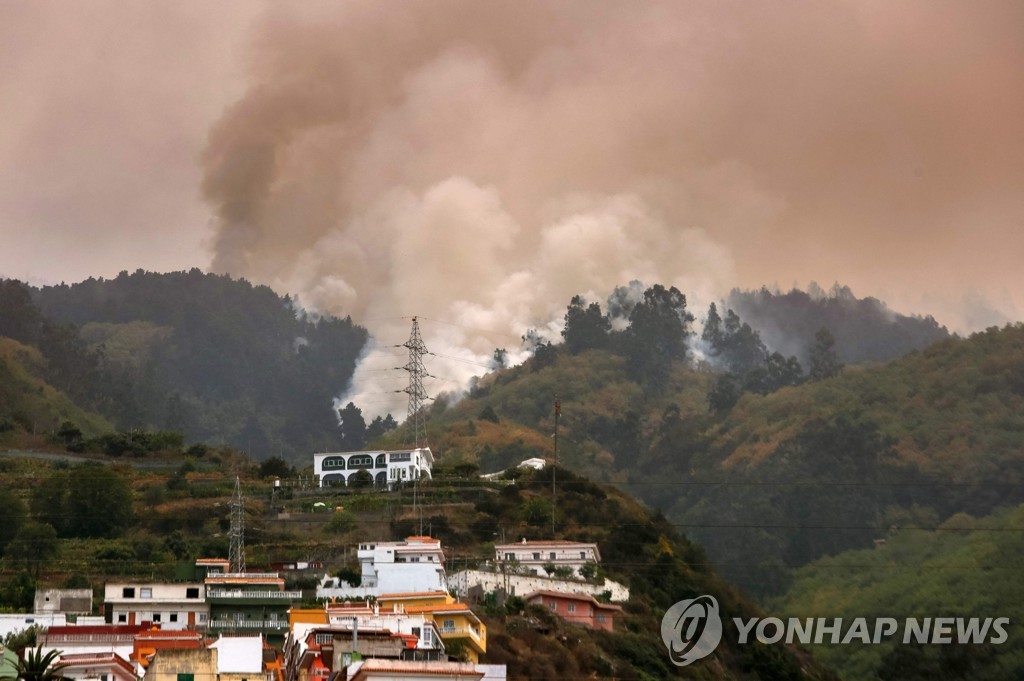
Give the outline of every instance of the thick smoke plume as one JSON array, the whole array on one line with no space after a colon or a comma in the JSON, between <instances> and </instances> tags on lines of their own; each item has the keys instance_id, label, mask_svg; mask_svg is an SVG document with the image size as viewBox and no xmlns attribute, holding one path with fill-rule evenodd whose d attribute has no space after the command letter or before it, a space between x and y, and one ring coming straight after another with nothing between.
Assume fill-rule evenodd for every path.
<instances>
[{"instance_id":1,"label":"thick smoke plume","mask_svg":"<svg viewBox=\"0 0 1024 681\"><path fill-rule=\"evenodd\" d=\"M217 215L213 268L298 292L303 306L364 320L384 345L405 339L410 314L448 323L423 326L429 348L464 361L439 359L433 371L456 384L480 370L495 347L515 348L524 329L556 323L574 293L603 301L614 287L636 279L674 285L702 305L736 285L836 279L899 306L908 281L954 299L966 282L936 271L927 251L957 252L974 286L987 287L977 273L1014 266L1011 248L985 252L967 246L996 238L1023 215L1024 89L1020 85L1024 3L986 4L984 13L965 3L744 3L432 0L397 4L354 1L276 11L266 17L252 45L248 89L213 128L205 154L203 194ZM374 371L401 363L384 347L365 361L350 394L373 412Z\"/></svg>"}]
</instances>

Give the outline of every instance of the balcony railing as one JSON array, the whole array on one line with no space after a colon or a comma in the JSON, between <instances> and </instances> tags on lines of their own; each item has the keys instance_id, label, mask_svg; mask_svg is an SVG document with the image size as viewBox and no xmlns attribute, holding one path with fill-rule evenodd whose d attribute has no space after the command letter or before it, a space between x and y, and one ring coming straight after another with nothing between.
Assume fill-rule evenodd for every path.
<instances>
[{"instance_id":1,"label":"balcony railing","mask_svg":"<svg viewBox=\"0 0 1024 681\"><path fill-rule=\"evenodd\" d=\"M260 573L247 572L243 573L211 573L206 576L209 579L228 578L233 579L280 579L280 573L274 572Z\"/></svg>"},{"instance_id":2,"label":"balcony railing","mask_svg":"<svg viewBox=\"0 0 1024 681\"><path fill-rule=\"evenodd\" d=\"M442 638L463 638L468 637L479 643L481 640L481 632L474 627L462 626L460 627L439 627L439 631Z\"/></svg>"},{"instance_id":3,"label":"balcony railing","mask_svg":"<svg viewBox=\"0 0 1024 681\"><path fill-rule=\"evenodd\" d=\"M279 620L242 620L238 621L230 620L211 620L197 625L197 629L204 630L247 630L280 631L286 630L290 627L287 619Z\"/></svg>"},{"instance_id":4,"label":"balcony railing","mask_svg":"<svg viewBox=\"0 0 1024 681\"><path fill-rule=\"evenodd\" d=\"M302 591L286 591L270 590L212 589L207 592L207 599L247 599L270 600L301 600L302 596Z\"/></svg>"}]
</instances>

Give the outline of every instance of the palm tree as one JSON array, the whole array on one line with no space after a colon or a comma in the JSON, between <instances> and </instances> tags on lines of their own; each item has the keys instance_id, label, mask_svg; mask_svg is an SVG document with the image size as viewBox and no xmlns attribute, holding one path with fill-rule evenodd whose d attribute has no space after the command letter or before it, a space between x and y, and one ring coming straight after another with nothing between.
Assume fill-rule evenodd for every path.
<instances>
[{"instance_id":1,"label":"palm tree","mask_svg":"<svg viewBox=\"0 0 1024 681\"><path fill-rule=\"evenodd\" d=\"M33 649L24 650L24 656L18 661L16 669L18 681L61 681L66 678L60 672L67 665L53 662L61 655L62 651L52 650L43 655L42 644Z\"/></svg>"}]
</instances>

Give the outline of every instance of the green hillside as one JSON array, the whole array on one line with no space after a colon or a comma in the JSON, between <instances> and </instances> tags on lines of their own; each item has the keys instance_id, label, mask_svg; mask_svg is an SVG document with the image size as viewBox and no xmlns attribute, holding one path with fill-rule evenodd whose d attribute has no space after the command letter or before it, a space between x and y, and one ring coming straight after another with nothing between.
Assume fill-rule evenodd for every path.
<instances>
[{"instance_id":1,"label":"green hillside","mask_svg":"<svg viewBox=\"0 0 1024 681\"><path fill-rule=\"evenodd\" d=\"M551 527L551 470L517 475L516 480L484 481L440 467L436 480L419 485L413 507L413 489L392 491L304 488L286 474L283 487L274 491L272 480L244 458L226 451L209 451L182 461L179 469L165 472L140 467L54 464L36 460L0 457L7 486L1 493L8 518L18 517L19 530L0 535L0 607L29 608L33 586L88 585L98 591L108 579L170 579L197 557L226 555L228 518L234 478L225 469L241 474L246 503L245 537L248 568L258 570L275 561L321 560L330 574L353 569L353 544L402 538L423 531L442 540L451 571L492 559L500 536L598 542L604 574L629 585L632 593L613 634L570 626L513 598L503 605L487 602L477 607L488 628L487 662L509 665L509 679L600 678L653 681L668 678L733 679L830 679L835 678L804 652L792 646L739 645L730 617L755 617L759 611L718 577L701 550L658 515L624 494L559 468L554 536ZM672 665L659 633L662 615L675 601L703 594L716 596L727 629L722 643L711 656L683 669ZM315 578L293 578L288 588L312 590Z\"/></svg>"},{"instance_id":2,"label":"green hillside","mask_svg":"<svg viewBox=\"0 0 1024 681\"><path fill-rule=\"evenodd\" d=\"M483 378L468 398L453 405L434 404L428 424L431 441L447 461L475 464L488 473L534 455L553 455L554 400L561 400L559 460L575 470L618 485L663 511L679 528L704 545L724 574L755 595L765 596L785 590L791 569L826 555L869 546L892 526L932 527L959 511L984 516L1000 505L1021 503L1024 490L1024 327L1014 326L941 342L882 366L845 368L837 377L783 388L766 395L746 393L732 409L720 414L708 410L708 396L717 379L716 371L673 362L657 390L630 377L628 356L593 348L572 355L557 345L543 358ZM400 431L386 441L400 442L406 436Z\"/></svg>"},{"instance_id":3,"label":"green hillside","mask_svg":"<svg viewBox=\"0 0 1024 681\"><path fill-rule=\"evenodd\" d=\"M39 351L9 338L0 337L0 446L14 446L18 442L15 430L31 433L45 434L53 431L64 421L74 421L89 436L112 430L111 424L101 416L82 409L64 393L46 382L46 361Z\"/></svg>"},{"instance_id":4,"label":"green hillside","mask_svg":"<svg viewBox=\"0 0 1024 681\"><path fill-rule=\"evenodd\" d=\"M965 514L955 515L933 531L893 530L883 543L872 549L851 551L817 561L798 570L788 591L771 602L769 610L781 616L864 618L889 617L1009 617L1008 640L1001 645L959 644L943 647L896 644L892 641L879 645L811 645L815 656L839 671L847 681L865 681L878 678L910 681L940 678L968 678L981 681L1024 677L1024 585L1018 577L1024 549L1024 505L977 519Z\"/></svg>"},{"instance_id":5,"label":"green hillside","mask_svg":"<svg viewBox=\"0 0 1024 681\"><path fill-rule=\"evenodd\" d=\"M332 400L346 388L368 333L347 319L307 316L269 288L195 270L162 274L138 271L109 280L90 279L80 283L32 289L32 299L46 319L72 327L83 345L98 357L123 387L104 404L103 412L122 429L139 428L179 431L189 440L231 445L261 458L279 455L294 459L336 444L338 420Z\"/></svg>"}]
</instances>

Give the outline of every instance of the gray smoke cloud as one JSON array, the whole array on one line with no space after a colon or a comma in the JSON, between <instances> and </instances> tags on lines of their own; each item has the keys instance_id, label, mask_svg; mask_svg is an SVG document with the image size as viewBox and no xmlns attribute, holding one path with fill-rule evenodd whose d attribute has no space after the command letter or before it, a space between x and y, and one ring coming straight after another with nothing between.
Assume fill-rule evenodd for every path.
<instances>
[{"instance_id":1,"label":"gray smoke cloud","mask_svg":"<svg viewBox=\"0 0 1024 681\"><path fill-rule=\"evenodd\" d=\"M394 4L356 0L272 10L262 19L248 53L248 88L212 128L203 158L203 196L216 213L212 268L296 292L305 307L367 320L377 337L402 341L411 314L447 322L424 327L428 346L452 357L434 371L461 385L499 345L513 349L526 328L539 327L555 338L565 305L574 293L603 302L614 287L634 280L678 286L697 308L735 287L794 280L842 281L899 309L934 313L955 328L965 296L1020 289L1016 256L1024 246L1024 86L1024 3L971 4L946 2L630 3L430 0ZM347 398L373 402L372 372L396 364L383 348L365 359ZM1018 300L1007 294L1002 311L985 309L983 317L1016 316ZM924 290L944 308L920 309Z\"/></svg>"}]
</instances>

